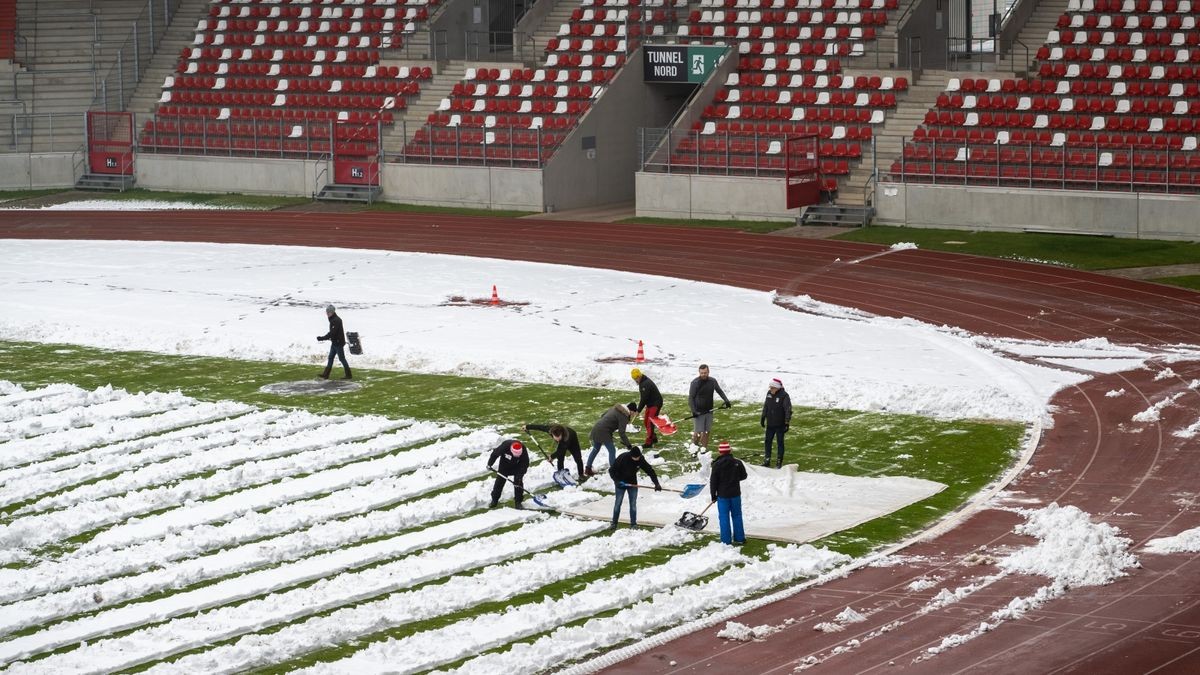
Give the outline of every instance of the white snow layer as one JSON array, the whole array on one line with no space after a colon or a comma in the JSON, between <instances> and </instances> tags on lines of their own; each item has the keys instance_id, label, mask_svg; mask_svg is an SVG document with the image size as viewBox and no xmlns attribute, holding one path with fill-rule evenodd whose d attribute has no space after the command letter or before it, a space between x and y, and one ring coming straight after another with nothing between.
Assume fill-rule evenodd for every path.
<instances>
[{"instance_id":1,"label":"white snow layer","mask_svg":"<svg viewBox=\"0 0 1200 675\"><path fill-rule=\"evenodd\" d=\"M1200 528L1193 528L1173 536L1153 539L1147 542L1142 550L1147 553L1154 554L1164 554L1186 552L1200 552Z\"/></svg>"},{"instance_id":2,"label":"white snow layer","mask_svg":"<svg viewBox=\"0 0 1200 675\"><path fill-rule=\"evenodd\" d=\"M5 210L38 210L71 211L141 211L164 210L254 210L253 207L212 205L181 201L138 200L114 200L93 199L89 200L77 200L34 208L22 207L0 207Z\"/></svg>"},{"instance_id":3,"label":"white snow layer","mask_svg":"<svg viewBox=\"0 0 1200 675\"><path fill-rule=\"evenodd\" d=\"M366 353L351 360L366 367L629 389L629 363L642 339L648 360L642 367L665 392L685 392L699 362L709 363L725 391L736 399L758 403L770 378L781 377L795 404L915 413L945 418L1040 419L1053 392L1085 376L1026 363L997 354L996 340L977 346L970 336L905 319L879 318L809 301L801 313L774 304L774 294L656 276L545 264L410 253L245 245L7 240L0 275L0 338L266 360L323 362L327 349L314 338L328 330L322 309L328 302L338 306L347 330L360 332ZM494 284L502 300L529 304L492 306L447 301L452 297L487 298ZM1104 344L1058 349L1059 354L1095 354ZM623 319L653 311L653 323Z\"/></svg>"}]
</instances>

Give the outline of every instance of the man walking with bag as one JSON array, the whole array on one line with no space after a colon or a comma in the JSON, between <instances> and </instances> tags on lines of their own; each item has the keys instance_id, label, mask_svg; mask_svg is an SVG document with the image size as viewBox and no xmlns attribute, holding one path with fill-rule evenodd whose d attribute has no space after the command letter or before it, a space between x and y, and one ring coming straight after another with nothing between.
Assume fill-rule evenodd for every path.
<instances>
[{"instance_id":1,"label":"man walking with bag","mask_svg":"<svg viewBox=\"0 0 1200 675\"><path fill-rule=\"evenodd\" d=\"M318 336L317 341L330 341L331 343L327 364L320 377L328 380L335 356L339 359L344 371L344 379L352 379L352 374L345 355L344 350L346 339L341 318L336 313L335 307L331 304L326 306L325 310L329 323L329 332L322 336Z\"/></svg>"}]
</instances>

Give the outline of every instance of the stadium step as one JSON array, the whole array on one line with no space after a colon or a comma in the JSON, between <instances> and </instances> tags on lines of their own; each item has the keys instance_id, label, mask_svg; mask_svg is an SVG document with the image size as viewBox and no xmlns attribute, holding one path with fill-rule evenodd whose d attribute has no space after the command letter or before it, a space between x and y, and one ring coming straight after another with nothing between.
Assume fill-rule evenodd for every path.
<instances>
[{"instance_id":1,"label":"stadium step","mask_svg":"<svg viewBox=\"0 0 1200 675\"><path fill-rule=\"evenodd\" d=\"M368 203L373 203L382 193L380 186L331 184L324 186L316 196L317 201L334 201Z\"/></svg>"},{"instance_id":2,"label":"stadium step","mask_svg":"<svg viewBox=\"0 0 1200 675\"><path fill-rule=\"evenodd\" d=\"M75 182L75 188L79 190L104 191L113 191L122 192L132 187L135 181L134 175L97 174L85 173Z\"/></svg>"},{"instance_id":3,"label":"stadium step","mask_svg":"<svg viewBox=\"0 0 1200 675\"><path fill-rule=\"evenodd\" d=\"M862 227L868 225L875 214L873 207L861 205L819 204L806 208L800 219L800 225L832 225Z\"/></svg>"}]
</instances>

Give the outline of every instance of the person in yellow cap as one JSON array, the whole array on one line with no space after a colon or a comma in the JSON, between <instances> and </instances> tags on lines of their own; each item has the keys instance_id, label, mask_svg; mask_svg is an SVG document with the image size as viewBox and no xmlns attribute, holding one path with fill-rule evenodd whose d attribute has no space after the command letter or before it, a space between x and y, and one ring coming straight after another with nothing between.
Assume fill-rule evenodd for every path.
<instances>
[{"instance_id":1,"label":"person in yellow cap","mask_svg":"<svg viewBox=\"0 0 1200 675\"><path fill-rule=\"evenodd\" d=\"M655 425L651 422L651 418L659 416L663 403L663 398L658 388L654 382L637 368L632 368L631 373L632 378L638 385L640 397L634 412L643 412L643 419L646 435L643 448L648 449L654 446L658 441Z\"/></svg>"}]
</instances>

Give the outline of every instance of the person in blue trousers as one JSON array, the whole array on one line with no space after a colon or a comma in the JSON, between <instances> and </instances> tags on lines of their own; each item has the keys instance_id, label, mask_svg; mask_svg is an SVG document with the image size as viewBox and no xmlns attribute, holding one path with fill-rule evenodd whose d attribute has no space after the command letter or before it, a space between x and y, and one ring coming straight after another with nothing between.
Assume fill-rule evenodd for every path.
<instances>
[{"instance_id":1,"label":"person in blue trousers","mask_svg":"<svg viewBox=\"0 0 1200 675\"><path fill-rule=\"evenodd\" d=\"M637 477L639 470L647 475L653 483L656 492L662 489L658 478L652 466L643 458L640 447L632 446L630 450L618 456L609 469L609 474L614 482L615 492L615 498L612 521L609 530L617 529L622 504L626 495L628 495L630 526L633 530L637 528L637 515L636 504L638 492Z\"/></svg>"},{"instance_id":2,"label":"person in blue trousers","mask_svg":"<svg viewBox=\"0 0 1200 675\"><path fill-rule=\"evenodd\" d=\"M741 545L745 543L745 536L742 519L740 482L748 477L744 464L731 454L731 445L727 442L721 442L718 447L719 458L711 465L710 490L712 501L717 503L721 542L725 544Z\"/></svg>"}]
</instances>

